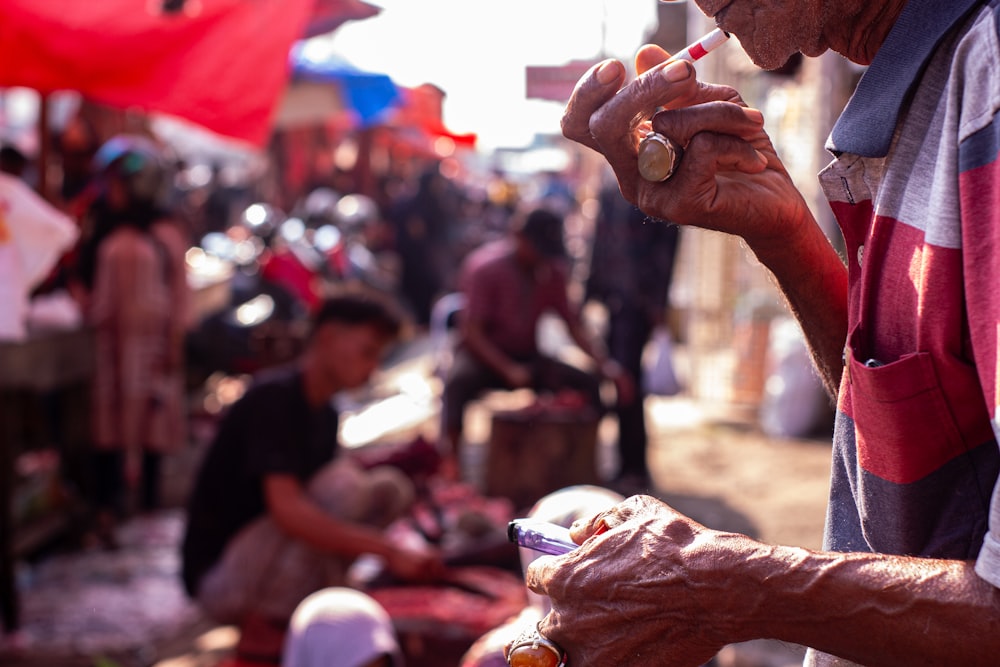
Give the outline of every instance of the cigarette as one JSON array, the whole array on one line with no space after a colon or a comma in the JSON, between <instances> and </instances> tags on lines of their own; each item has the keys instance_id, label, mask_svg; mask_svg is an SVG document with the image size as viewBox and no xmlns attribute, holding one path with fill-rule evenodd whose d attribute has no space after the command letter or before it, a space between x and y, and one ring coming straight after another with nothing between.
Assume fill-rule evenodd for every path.
<instances>
[{"instance_id":1,"label":"cigarette","mask_svg":"<svg viewBox=\"0 0 1000 667\"><path fill-rule=\"evenodd\" d=\"M667 62L671 62L679 60L685 60L693 63L706 55L728 41L730 34L718 28L716 28L701 38L670 58Z\"/></svg>"}]
</instances>

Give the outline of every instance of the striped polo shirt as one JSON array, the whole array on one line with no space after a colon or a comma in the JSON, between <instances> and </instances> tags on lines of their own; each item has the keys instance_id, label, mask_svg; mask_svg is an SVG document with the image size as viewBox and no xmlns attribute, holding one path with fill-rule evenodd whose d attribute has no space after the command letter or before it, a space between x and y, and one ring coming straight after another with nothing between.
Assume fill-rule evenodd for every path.
<instances>
[{"instance_id":1,"label":"striped polo shirt","mask_svg":"<svg viewBox=\"0 0 1000 667\"><path fill-rule=\"evenodd\" d=\"M1000 514L998 433L1000 316L1000 121L1000 46L997 15L1000 0L910 0L831 133L827 146L836 158L820 175L822 186L840 225L846 245L849 280L849 333L835 429L831 494L825 534L826 549L976 560L978 574L1000 587ZM807 664L849 664L813 654Z\"/></svg>"}]
</instances>

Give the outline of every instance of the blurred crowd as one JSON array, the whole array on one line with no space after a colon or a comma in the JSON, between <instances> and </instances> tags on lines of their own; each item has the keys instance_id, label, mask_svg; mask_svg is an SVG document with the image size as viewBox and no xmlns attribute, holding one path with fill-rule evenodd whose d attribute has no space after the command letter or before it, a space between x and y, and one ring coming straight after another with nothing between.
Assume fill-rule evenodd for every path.
<instances>
[{"instance_id":1,"label":"blurred crowd","mask_svg":"<svg viewBox=\"0 0 1000 667\"><path fill-rule=\"evenodd\" d=\"M458 282L463 261L476 249L508 237L526 212L545 207L561 220L570 305L578 311L586 300L602 303L621 322L638 317L643 323L615 333L610 348L631 347L631 359L619 359L634 376L646 341L665 315L678 230L665 224L646 225L644 216L621 199L607 174L586 172L570 158L567 168L512 174L497 166L474 170L458 159L414 153L387 162L378 173L358 174L335 165L334 160L307 159L297 186L289 187L278 160L261 169L242 169L221 160L191 162L140 121L110 122L84 107L51 138L48 156L28 155L11 143L3 146L3 170L37 190L77 226L76 239L44 278L31 286L30 298L67 292L88 324L113 316L110 304L133 300L136 306L127 318L143 336L165 339L142 344L157 349L147 354L158 371L182 365L184 388L196 387L213 373L249 373L295 358L306 322L327 295L358 285L393 297L417 332L430 328L435 303L463 289ZM196 292L224 266L228 301L205 312ZM141 274L150 284L141 287L134 266L148 259L163 266ZM115 251L114 238L136 241L134 249ZM120 322L113 341L123 349ZM99 360L98 367L110 368L112 357ZM525 318L527 312L511 312L508 319Z\"/></svg>"},{"instance_id":2,"label":"blurred crowd","mask_svg":"<svg viewBox=\"0 0 1000 667\"><path fill-rule=\"evenodd\" d=\"M443 373L443 403L451 402L446 443L434 446L441 483L465 482L458 458L464 405L488 387L562 393L556 408L592 415L617 408L623 434L621 474L637 489L648 486L639 366L646 342L665 316L678 230L664 223L652 224L621 199L613 183L550 170L515 177L496 167L476 176L455 160L416 156L394 162L363 191L358 176L333 167L315 171L297 191L275 188L268 178L231 179L226 163L188 164L167 143L140 129L113 133L102 140L86 122L70 122L54 142L59 179L48 179L56 170L9 144L0 151L4 176L44 193L47 207L73 225L74 234L44 277L30 285L31 300L64 293L95 337L93 377L90 388L88 452L80 490L88 508L84 542L97 548L117 549L119 523L126 517L162 507L162 460L190 443L190 395L218 375L259 378L262 371L299 366L307 390L317 382L329 384L310 408L328 404L329 393L362 385L369 377L333 379L356 358L337 345L316 342L334 297L354 293L378 295L399 310L405 332L428 333L447 298L461 295L461 318L443 324L454 329L456 357L466 361ZM543 369L572 366L543 356L536 338L539 318L547 308L563 318L574 340L593 360L596 370L574 370L567 381L552 382ZM268 438L257 461L276 460L263 450L312 442L312 436L290 437L309 417L263 420L284 436ZM601 303L619 322L602 342L598 331L586 331L580 315L585 301ZM281 469L242 484L235 473L205 487L259 493ZM198 292L220 275L226 287L226 302L204 307ZM248 638L274 622L239 618ZM616 400L603 405L598 383L606 380L615 386ZM266 514L285 529L282 516L268 495ZM356 327L352 313L337 312L332 320ZM279 619L279 638L300 594ZM254 412L260 417L281 403L269 400ZM565 396L591 386L583 403ZM505 349L504 330L518 338L513 349ZM370 537L379 549L384 537Z\"/></svg>"}]
</instances>

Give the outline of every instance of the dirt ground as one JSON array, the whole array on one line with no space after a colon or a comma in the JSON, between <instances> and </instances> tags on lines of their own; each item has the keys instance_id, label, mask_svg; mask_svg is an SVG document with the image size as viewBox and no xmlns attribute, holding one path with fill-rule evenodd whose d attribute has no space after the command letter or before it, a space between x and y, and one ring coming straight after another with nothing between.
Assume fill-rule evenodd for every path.
<instances>
[{"instance_id":1,"label":"dirt ground","mask_svg":"<svg viewBox=\"0 0 1000 667\"><path fill-rule=\"evenodd\" d=\"M664 500L710 527L744 533L766 542L817 549L821 547L830 468L830 438L822 433L811 439L774 439L764 435L747 415L711 414L710 410L683 399L651 399L650 415L656 426L650 454L653 476Z\"/></svg>"},{"instance_id":2,"label":"dirt ground","mask_svg":"<svg viewBox=\"0 0 1000 667\"><path fill-rule=\"evenodd\" d=\"M653 399L647 407L654 434L650 451L651 470L661 498L675 508L711 528L742 533L767 543L819 549L821 545L830 468L830 437L822 432L810 439L774 439L762 434L751 412L693 403L683 398ZM726 647L715 659L714 667L792 667L801 664L804 648L775 641L762 640Z\"/></svg>"}]
</instances>

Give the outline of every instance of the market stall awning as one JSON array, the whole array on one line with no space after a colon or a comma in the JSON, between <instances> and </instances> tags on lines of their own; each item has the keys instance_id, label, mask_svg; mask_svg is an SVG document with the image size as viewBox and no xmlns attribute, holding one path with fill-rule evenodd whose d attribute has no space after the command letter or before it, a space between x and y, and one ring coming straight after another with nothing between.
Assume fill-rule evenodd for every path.
<instances>
[{"instance_id":1,"label":"market stall awning","mask_svg":"<svg viewBox=\"0 0 1000 667\"><path fill-rule=\"evenodd\" d=\"M322 122L337 114L350 116L351 124L360 127L367 127L381 121L387 112L401 101L400 90L388 75L361 70L323 44L314 41L299 42L290 53L291 81L276 118L276 127L285 127Z\"/></svg>"},{"instance_id":2,"label":"market stall awning","mask_svg":"<svg viewBox=\"0 0 1000 667\"><path fill-rule=\"evenodd\" d=\"M417 130L429 141L439 138L445 138L453 142L458 147L471 149L475 147L477 137L476 133L457 133L447 128L442 119L442 109L445 92L432 84L425 84L412 88L402 89L403 102L393 116L388 125L399 128L411 128Z\"/></svg>"},{"instance_id":3,"label":"market stall awning","mask_svg":"<svg viewBox=\"0 0 1000 667\"><path fill-rule=\"evenodd\" d=\"M78 0L4 0L0 5L0 87L26 86L45 93L72 89L91 99L112 106L162 112L186 119L222 135L262 146L267 140L275 107L289 79L288 54L292 45L305 34L334 27L346 20L369 17L372 7L358 0L115 0L82 3Z\"/></svg>"},{"instance_id":4,"label":"market stall awning","mask_svg":"<svg viewBox=\"0 0 1000 667\"><path fill-rule=\"evenodd\" d=\"M349 21L371 18L381 13L381 8L359 0L316 0L307 25L302 37L307 38L329 33Z\"/></svg>"}]
</instances>

